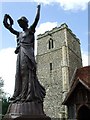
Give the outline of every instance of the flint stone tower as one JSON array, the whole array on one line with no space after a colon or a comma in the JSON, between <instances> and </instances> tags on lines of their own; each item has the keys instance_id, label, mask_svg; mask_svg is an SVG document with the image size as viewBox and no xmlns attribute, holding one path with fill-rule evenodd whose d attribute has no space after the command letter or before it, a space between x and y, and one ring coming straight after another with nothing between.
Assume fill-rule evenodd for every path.
<instances>
[{"instance_id":1,"label":"flint stone tower","mask_svg":"<svg viewBox=\"0 0 90 120\"><path fill-rule=\"evenodd\" d=\"M82 66L82 62L80 46L80 42L78 38L76 36L68 27L65 23L60 26L61 27L56 27L51 30L52 31L47 31L43 34L38 35L37 42L37 58L36 56L37 64L37 74L39 79L46 89L46 96L44 104L45 112L48 116L56 118L65 118L67 115L67 108L62 105L62 102L66 95L69 89L69 87L71 83L71 79L76 68L78 68Z\"/></svg>"}]
</instances>

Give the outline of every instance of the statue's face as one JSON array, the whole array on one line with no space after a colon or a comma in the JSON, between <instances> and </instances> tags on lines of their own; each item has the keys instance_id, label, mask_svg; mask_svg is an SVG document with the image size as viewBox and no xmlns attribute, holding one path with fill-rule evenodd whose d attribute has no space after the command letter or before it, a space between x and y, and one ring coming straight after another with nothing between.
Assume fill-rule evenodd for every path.
<instances>
[{"instance_id":1,"label":"statue's face","mask_svg":"<svg viewBox=\"0 0 90 120\"><path fill-rule=\"evenodd\" d=\"M24 29L25 28L29 27L28 26L28 22L27 24L26 22L22 20L18 22L19 26Z\"/></svg>"}]
</instances>

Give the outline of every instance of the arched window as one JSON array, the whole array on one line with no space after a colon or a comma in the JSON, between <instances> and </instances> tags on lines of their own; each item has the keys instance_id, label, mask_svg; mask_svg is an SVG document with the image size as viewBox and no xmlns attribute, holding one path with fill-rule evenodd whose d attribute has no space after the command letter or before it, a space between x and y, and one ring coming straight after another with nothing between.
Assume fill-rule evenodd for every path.
<instances>
[{"instance_id":1,"label":"arched window","mask_svg":"<svg viewBox=\"0 0 90 120\"><path fill-rule=\"evenodd\" d=\"M54 48L54 43L53 39L50 38L48 45L49 50L50 49Z\"/></svg>"}]
</instances>

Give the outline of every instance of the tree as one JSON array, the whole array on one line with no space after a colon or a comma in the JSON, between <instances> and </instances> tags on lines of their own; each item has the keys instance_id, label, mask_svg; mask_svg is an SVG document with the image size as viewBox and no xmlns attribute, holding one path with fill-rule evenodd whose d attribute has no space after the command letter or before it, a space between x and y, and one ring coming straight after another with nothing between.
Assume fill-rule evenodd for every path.
<instances>
[{"instance_id":1,"label":"tree","mask_svg":"<svg viewBox=\"0 0 90 120\"><path fill-rule=\"evenodd\" d=\"M3 91L2 87L4 86L4 82L2 78L0 76L0 99L1 99L4 92Z\"/></svg>"},{"instance_id":2,"label":"tree","mask_svg":"<svg viewBox=\"0 0 90 120\"><path fill-rule=\"evenodd\" d=\"M2 98L2 115L4 116L6 114L9 104L10 104L8 99L6 98Z\"/></svg>"},{"instance_id":3,"label":"tree","mask_svg":"<svg viewBox=\"0 0 90 120\"><path fill-rule=\"evenodd\" d=\"M1 120L2 116L2 97L3 91L2 86L3 88L4 82L3 80L0 76L0 120Z\"/></svg>"},{"instance_id":4,"label":"tree","mask_svg":"<svg viewBox=\"0 0 90 120\"><path fill-rule=\"evenodd\" d=\"M6 114L9 104L9 99L7 97L7 93L6 93L3 91L4 81L1 76L0 79L0 120L1 120L2 116L4 116Z\"/></svg>"}]
</instances>

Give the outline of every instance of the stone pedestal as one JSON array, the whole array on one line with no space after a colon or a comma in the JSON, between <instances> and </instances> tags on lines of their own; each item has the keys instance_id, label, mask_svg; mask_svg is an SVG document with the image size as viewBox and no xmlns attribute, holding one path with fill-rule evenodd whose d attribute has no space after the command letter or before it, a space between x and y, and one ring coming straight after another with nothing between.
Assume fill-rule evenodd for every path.
<instances>
[{"instance_id":1,"label":"stone pedestal","mask_svg":"<svg viewBox=\"0 0 90 120\"><path fill-rule=\"evenodd\" d=\"M34 119L41 120L50 120L50 118L46 116L43 110L43 103L39 103L36 101L37 102L33 102L19 103L11 103L9 106L7 113L4 117L3 120L36 120Z\"/></svg>"},{"instance_id":2,"label":"stone pedestal","mask_svg":"<svg viewBox=\"0 0 90 120\"><path fill-rule=\"evenodd\" d=\"M8 117L2 119L4 120L51 120L51 118L46 116L31 116L25 115L27 116L22 116L14 118L10 118Z\"/></svg>"}]
</instances>

